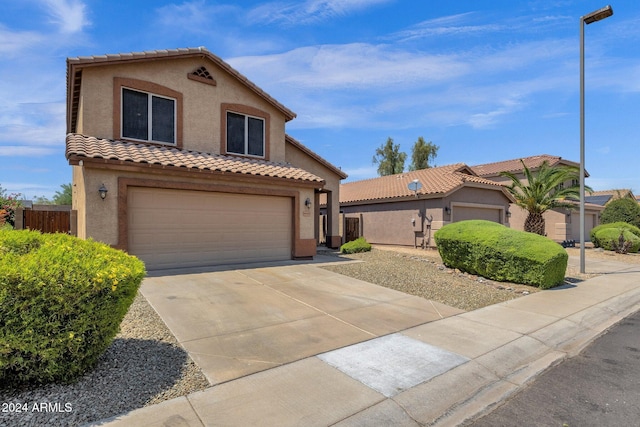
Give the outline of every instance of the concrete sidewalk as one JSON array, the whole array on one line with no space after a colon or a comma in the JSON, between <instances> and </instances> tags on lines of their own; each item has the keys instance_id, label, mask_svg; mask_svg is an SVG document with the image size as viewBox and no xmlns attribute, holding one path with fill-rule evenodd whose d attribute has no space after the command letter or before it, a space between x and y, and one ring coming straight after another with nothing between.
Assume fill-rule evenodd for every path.
<instances>
[{"instance_id":1,"label":"concrete sidewalk","mask_svg":"<svg viewBox=\"0 0 640 427\"><path fill-rule=\"evenodd\" d=\"M126 426L240 426L249 425L278 426L365 426L378 425L413 426L424 425L455 426L482 415L548 368L576 354L609 327L640 308L640 266L592 259L587 259L587 273L598 273L603 275L582 282L536 293L503 303L433 321L358 343L311 356L216 385L200 392L121 415L93 425ZM569 258L572 265L578 265L578 258Z\"/></svg>"}]
</instances>

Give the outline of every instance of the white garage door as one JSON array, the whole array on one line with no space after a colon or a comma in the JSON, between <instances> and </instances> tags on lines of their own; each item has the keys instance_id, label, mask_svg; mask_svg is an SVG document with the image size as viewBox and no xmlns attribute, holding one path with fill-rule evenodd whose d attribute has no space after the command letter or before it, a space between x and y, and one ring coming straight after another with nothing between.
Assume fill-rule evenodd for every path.
<instances>
[{"instance_id":1,"label":"white garage door","mask_svg":"<svg viewBox=\"0 0 640 427\"><path fill-rule=\"evenodd\" d=\"M128 191L128 251L145 261L148 269L154 269L284 260L292 259L292 198L268 196L130 187Z\"/></svg>"}]
</instances>

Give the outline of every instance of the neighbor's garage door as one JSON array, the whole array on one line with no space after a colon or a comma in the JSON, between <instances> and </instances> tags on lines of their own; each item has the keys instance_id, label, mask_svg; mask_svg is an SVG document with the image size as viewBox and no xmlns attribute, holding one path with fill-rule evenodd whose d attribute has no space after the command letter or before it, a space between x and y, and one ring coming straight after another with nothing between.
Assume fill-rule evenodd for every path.
<instances>
[{"instance_id":1,"label":"neighbor's garage door","mask_svg":"<svg viewBox=\"0 0 640 427\"><path fill-rule=\"evenodd\" d=\"M145 261L148 269L214 265L291 259L292 245L292 203L290 197L252 195L130 187L128 191L128 251Z\"/></svg>"},{"instance_id":2,"label":"neighbor's garage door","mask_svg":"<svg viewBox=\"0 0 640 427\"><path fill-rule=\"evenodd\" d=\"M460 206L453 206L452 208L452 218L453 222L476 219L485 220L501 223L501 209L480 207Z\"/></svg>"}]
</instances>

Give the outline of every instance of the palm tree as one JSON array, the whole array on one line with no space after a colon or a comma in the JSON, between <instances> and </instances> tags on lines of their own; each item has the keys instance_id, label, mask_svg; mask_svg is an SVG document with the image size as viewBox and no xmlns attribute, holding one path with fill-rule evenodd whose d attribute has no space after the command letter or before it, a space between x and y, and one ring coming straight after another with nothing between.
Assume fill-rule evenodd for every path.
<instances>
[{"instance_id":1,"label":"palm tree","mask_svg":"<svg viewBox=\"0 0 640 427\"><path fill-rule=\"evenodd\" d=\"M579 171L578 167L562 166L551 167L547 161L543 162L534 176L521 159L524 170L525 181L521 181L517 176L509 172L502 172L501 176L509 177L513 183L507 188L514 198L517 205L528 211L528 215L525 221L523 230L545 236L545 221L543 215L547 210L558 208L574 209L580 197L580 186L575 184L579 179ZM592 192L591 188L585 186L586 191ZM568 182L573 182L571 186L564 186Z\"/></svg>"}]
</instances>

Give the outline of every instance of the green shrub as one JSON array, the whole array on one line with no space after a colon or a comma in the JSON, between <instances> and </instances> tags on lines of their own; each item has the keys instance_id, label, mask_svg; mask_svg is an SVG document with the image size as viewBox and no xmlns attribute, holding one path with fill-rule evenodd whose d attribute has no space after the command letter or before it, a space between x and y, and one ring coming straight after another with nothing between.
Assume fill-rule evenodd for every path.
<instances>
[{"instance_id":1,"label":"green shrub","mask_svg":"<svg viewBox=\"0 0 640 427\"><path fill-rule=\"evenodd\" d=\"M359 238L350 242L343 244L340 248L340 252L346 254L371 251L371 245L366 241L364 237L359 237Z\"/></svg>"},{"instance_id":2,"label":"green shrub","mask_svg":"<svg viewBox=\"0 0 640 427\"><path fill-rule=\"evenodd\" d=\"M640 237L639 237L627 228L623 227L605 227L598 230L594 233L594 239L592 241L596 247L600 247L606 250L615 250L615 246L618 242L621 232L625 241L630 241L631 245L628 251L634 253L640 251ZM595 243L597 241L597 246Z\"/></svg>"},{"instance_id":3,"label":"green shrub","mask_svg":"<svg viewBox=\"0 0 640 427\"><path fill-rule=\"evenodd\" d=\"M640 206L637 201L630 198L623 198L614 200L607 204L604 210L602 211L600 220L602 224L606 224L618 222L624 222L632 225L636 227L640 227Z\"/></svg>"},{"instance_id":4,"label":"green shrub","mask_svg":"<svg viewBox=\"0 0 640 427\"><path fill-rule=\"evenodd\" d=\"M83 240L64 234L43 234L33 231L0 230L0 343L0 383L13 386L24 383L71 382L92 366L109 345L119 329L120 324L135 296L145 273L144 264L136 258L98 242Z\"/></svg>"},{"instance_id":5,"label":"green shrub","mask_svg":"<svg viewBox=\"0 0 640 427\"><path fill-rule=\"evenodd\" d=\"M603 247L600 240L599 235L601 235L601 231L605 229L613 229L617 230L616 240L619 236L621 231L625 230L640 238L640 228L625 222L615 222L613 223L602 224L598 226L593 228L590 232L590 239L595 247ZM609 233L602 235L604 239L608 242L610 241L610 234Z\"/></svg>"},{"instance_id":6,"label":"green shrub","mask_svg":"<svg viewBox=\"0 0 640 427\"><path fill-rule=\"evenodd\" d=\"M563 283L569 255L560 245L540 235L514 230L494 222L481 220L471 220L449 224L436 231L434 238L444 264L448 267L475 274L494 280L533 285L546 289Z\"/></svg>"}]
</instances>

